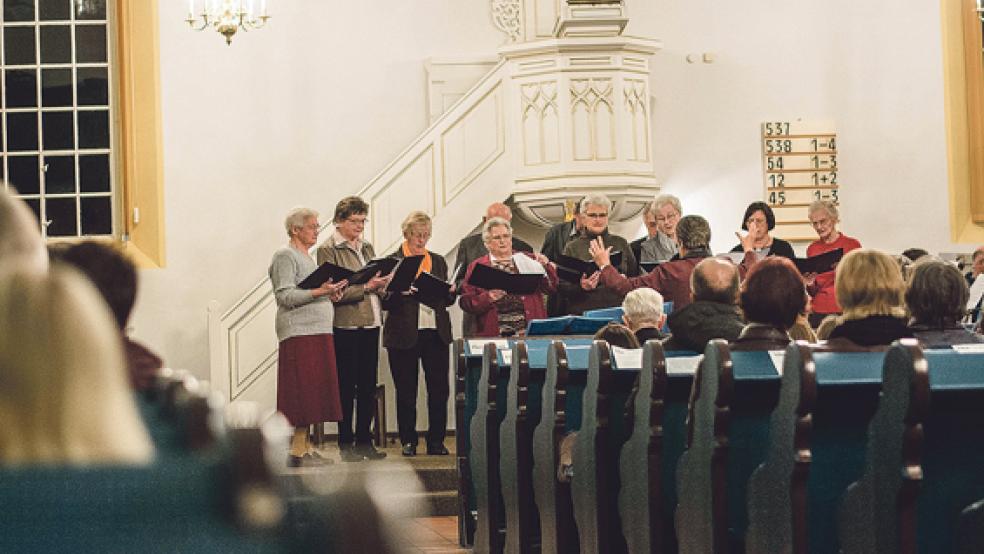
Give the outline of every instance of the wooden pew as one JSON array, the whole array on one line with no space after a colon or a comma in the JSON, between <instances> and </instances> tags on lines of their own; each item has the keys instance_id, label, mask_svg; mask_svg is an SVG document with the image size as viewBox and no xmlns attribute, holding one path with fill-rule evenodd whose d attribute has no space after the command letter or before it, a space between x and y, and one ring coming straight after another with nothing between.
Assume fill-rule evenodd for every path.
<instances>
[{"instance_id":1,"label":"wooden pew","mask_svg":"<svg viewBox=\"0 0 984 554\"><path fill-rule=\"evenodd\" d=\"M549 350L541 397L542 415L533 432L534 481L533 486L534 497L538 510L540 526L540 550L542 554L553 554L579 551L576 525L574 521L570 487L570 483L558 482L556 473L559 461L559 444L566 432L566 386L568 379L568 361L566 347L562 341L553 341Z\"/></svg>"},{"instance_id":2,"label":"wooden pew","mask_svg":"<svg viewBox=\"0 0 984 554\"><path fill-rule=\"evenodd\" d=\"M984 374L984 355L956 353L950 350L921 350L914 341L903 341L893 346L885 360L883 393L878 410L869 427L869 441L864 475L850 487L839 512L838 533L845 552L880 551L906 552L947 551L980 552L982 527L976 502L984 496Z\"/></svg>"},{"instance_id":3,"label":"wooden pew","mask_svg":"<svg viewBox=\"0 0 984 554\"><path fill-rule=\"evenodd\" d=\"M467 383L468 369L466 353L467 345L464 339L458 338L453 343L454 391L454 403L456 432L455 436L456 446L456 465L458 473L458 537L460 546L465 547L473 544L475 525L475 517L473 513L475 506L468 454L470 447L470 414L466 417L466 405L468 396Z\"/></svg>"},{"instance_id":4,"label":"wooden pew","mask_svg":"<svg viewBox=\"0 0 984 554\"><path fill-rule=\"evenodd\" d=\"M533 410L535 419L530 419L529 401L539 404L539 398L530 398L530 362L526 342L518 341L512 345L511 367L508 380L505 413L499 432L500 476L505 517L505 540L504 551L511 554L535 552L539 545L539 525L532 491L533 471L533 438L532 431L538 422L539 410Z\"/></svg>"},{"instance_id":5,"label":"wooden pew","mask_svg":"<svg viewBox=\"0 0 984 554\"><path fill-rule=\"evenodd\" d=\"M765 462L755 470L748 482L747 496L749 521L745 544L748 553L800 552L836 552L836 509L841 496L848 485L860 476L863 471L867 424L875 410L880 389L884 352L814 352L804 343L797 343L787 348L778 404L771 416L769 429L770 445Z\"/></svg>"},{"instance_id":6,"label":"wooden pew","mask_svg":"<svg viewBox=\"0 0 984 554\"><path fill-rule=\"evenodd\" d=\"M688 451L681 457L677 471L679 499L676 515L678 538L681 552L714 552L744 551L743 541L747 518L745 503L747 481L753 470L763 461L768 445L768 420L778 398L779 376L767 351L731 352L725 340L714 340L708 345L695 382L688 420Z\"/></svg>"},{"instance_id":7,"label":"wooden pew","mask_svg":"<svg viewBox=\"0 0 984 554\"><path fill-rule=\"evenodd\" d=\"M668 541L666 534L672 534L672 526L665 523L671 517L663 509L661 480L665 456L663 452L665 401L667 386L666 363L661 343L652 339L644 346L642 367L635 392L626 406L626 415L631 433L621 450L619 459L620 489L618 495L618 508L628 553L637 554L662 552Z\"/></svg>"},{"instance_id":8,"label":"wooden pew","mask_svg":"<svg viewBox=\"0 0 984 554\"><path fill-rule=\"evenodd\" d=\"M499 369L498 352L494 344L486 344L483 351L482 372L478 383L477 406L470 425L470 435L471 449L469 456L477 510L477 515L474 539L474 552L501 552L504 544L502 531L504 527L500 479L499 456L499 426L501 419L499 397Z\"/></svg>"}]
</instances>

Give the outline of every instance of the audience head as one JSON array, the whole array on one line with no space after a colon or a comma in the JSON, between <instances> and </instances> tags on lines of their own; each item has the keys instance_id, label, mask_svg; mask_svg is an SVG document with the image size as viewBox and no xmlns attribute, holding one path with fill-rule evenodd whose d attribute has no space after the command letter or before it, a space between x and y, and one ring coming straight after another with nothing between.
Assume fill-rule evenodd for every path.
<instances>
[{"instance_id":1,"label":"audience head","mask_svg":"<svg viewBox=\"0 0 984 554\"><path fill-rule=\"evenodd\" d=\"M499 202L488 205L483 221L496 217L511 221L512 217L511 209L506 204Z\"/></svg>"},{"instance_id":2,"label":"audience head","mask_svg":"<svg viewBox=\"0 0 984 554\"><path fill-rule=\"evenodd\" d=\"M340 200L336 206L334 214L333 221L338 231L345 239L350 241L355 240L362 234L367 220L369 206L364 200L357 196L349 196Z\"/></svg>"},{"instance_id":3,"label":"audience head","mask_svg":"<svg viewBox=\"0 0 984 554\"><path fill-rule=\"evenodd\" d=\"M729 260L710 257L704 259L696 265L691 275L691 288L694 301L706 301L732 305L737 302L739 287L739 276L737 267Z\"/></svg>"},{"instance_id":4,"label":"audience head","mask_svg":"<svg viewBox=\"0 0 984 554\"><path fill-rule=\"evenodd\" d=\"M946 328L956 326L965 313L965 309L969 296L969 290L965 279L953 265L937 260L928 259L914 264L905 297L905 302L914 323L925 325L935 328Z\"/></svg>"},{"instance_id":5,"label":"audience head","mask_svg":"<svg viewBox=\"0 0 984 554\"><path fill-rule=\"evenodd\" d=\"M581 215L583 219L585 230L589 233L595 235L602 234L607 228L612 204L607 196L599 194L592 194L585 197L581 203Z\"/></svg>"},{"instance_id":6,"label":"audience head","mask_svg":"<svg viewBox=\"0 0 984 554\"><path fill-rule=\"evenodd\" d=\"M862 248L853 250L843 257L836 269L835 286L836 298L843 311L844 319L861 318L877 315L889 315L899 317L904 316L903 298L905 287L898 264L887 254L871 249Z\"/></svg>"},{"instance_id":7,"label":"audience head","mask_svg":"<svg viewBox=\"0 0 984 554\"><path fill-rule=\"evenodd\" d=\"M512 254L512 228L510 222L502 218L495 217L489 219L484 223L482 234L483 241L491 254L500 259L508 256Z\"/></svg>"},{"instance_id":8,"label":"audience head","mask_svg":"<svg viewBox=\"0 0 984 554\"><path fill-rule=\"evenodd\" d=\"M38 220L28 206L21 200L15 197L16 192L12 187L8 190L4 190L3 183L0 181L0 267L6 266L29 267L43 272L47 267L48 261L46 250L39 229Z\"/></svg>"},{"instance_id":9,"label":"audience head","mask_svg":"<svg viewBox=\"0 0 984 554\"><path fill-rule=\"evenodd\" d=\"M594 336L594 340L602 340L607 342L611 345L629 349L635 349L641 347L637 337L634 334L627 326L616 323L609 323L596 332Z\"/></svg>"},{"instance_id":10,"label":"audience head","mask_svg":"<svg viewBox=\"0 0 984 554\"><path fill-rule=\"evenodd\" d=\"M839 222L839 213L835 204L828 200L815 200L808 206L808 217L814 230L822 241L827 242L832 242L838 238L837 226Z\"/></svg>"},{"instance_id":11,"label":"audience head","mask_svg":"<svg viewBox=\"0 0 984 554\"><path fill-rule=\"evenodd\" d=\"M66 263L78 270L91 281L103 298L110 309L120 331L124 330L135 302L137 290L137 274L135 266L123 253L119 248L109 243L93 241L87 241L53 248L51 252L53 261Z\"/></svg>"},{"instance_id":12,"label":"audience head","mask_svg":"<svg viewBox=\"0 0 984 554\"><path fill-rule=\"evenodd\" d=\"M902 252L902 255L909 259L909 260L913 262L917 261L923 257L929 255L929 252L924 249L920 248L909 248Z\"/></svg>"},{"instance_id":13,"label":"audience head","mask_svg":"<svg viewBox=\"0 0 984 554\"><path fill-rule=\"evenodd\" d=\"M709 224L703 217L696 215L688 215L680 219L676 227L676 236L678 244L687 251L691 251L703 249L709 249L711 237L711 232Z\"/></svg>"},{"instance_id":14,"label":"audience head","mask_svg":"<svg viewBox=\"0 0 984 554\"><path fill-rule=\"evenodd\" d=\"M633 332L643 327L662 328L665 318L663 309L664 300L661 294L653 289L645 287L632 290L626 295L622 304L624 322Z\"/></svg>"},{"instance_id":15,"label":"audience head","mask_svg":"<svg viewBox=\"0 0 984 554\"><path fill-rule=\"evenodd\" d=\"M808 296L804 286L803 278L793 263L787 258L776 256L770 256L752 266L741 285L740 294L740 304L746 320L750 323L768 324L783 330L791 328L800 314L805 310Z\"/></svg>"},{"instance_id":16,"label":"audience head","mask_svg":"<svg viewBox=\"0 0 984 554\"><path fill-rule=\"evenodd\" d=\"M773 230L775 226L775 217L773 211L765 202L758 201L751 203L746 209L742 221L742 229L747 231L750 220L754 217L761 220L769 231Z\"/></svg>"},{"instance_id":17,"label":"audience head","mask_svg":"<svg viewBox=\"0 0 984 554\"><path fill-rule=\"evenodd\" d=\"M0 452L0 465L124 463L147 463L153 455L152 445L136 409L124 365L119 334L105 305L91 285L71 268L58 265L45 274L17 268L0 276L0 368Z\"/></svg>"},{"instance_id":18,"label":"audience head","mask_svg":"<svg viewBox=\"0 0 984 554\"><path fill-rule=\"evenodd\" d=\"M298 207L291 210L287 215L285 219L285 228L291 241L297 243L303 248L308 249L316 244L320 229L320 225L318 221L319 213L309 208Z\"/></svg>"},{"instance_id":19,"label":"audience head","mask_svg":"<svg viewBox=\"0 0 984 554\"><path fill-rule=\"evenodd\" d=\"M676 238L677 232L677 226L682 215L682 208L679 199L675 196L668 194L661 194L656 197L652 204L652 211L654 215L656 224L661 232L671 238Z\"/></svg>"},{"instance_id":20,"label":"audience head","mask_svg":"<svg viewBox=\"0 0 984 554\"><path fill-rule=\"evenodd\" d=\"M984 272L984 246L981 246L974 251L972 259L973 264L972 267L972 277L976 279L977 276Z\"/></svg>"}]
</instances>

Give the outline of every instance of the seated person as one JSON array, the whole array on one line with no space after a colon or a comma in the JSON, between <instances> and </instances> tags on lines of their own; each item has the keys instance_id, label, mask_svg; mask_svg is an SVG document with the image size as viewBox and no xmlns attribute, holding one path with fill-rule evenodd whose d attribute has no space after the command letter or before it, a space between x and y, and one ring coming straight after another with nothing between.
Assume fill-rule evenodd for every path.
<instances>
[{"instance_id":1,"label":"seated person","mask_svg":"<svg viewBox=\"0 0 984 554\"><path fill-rule=\"evenodd\" d=\"M602 340L607 342L612 346L616 346L627 349L637 349L641 347L640 343L630 328L624 325L612 322L607 324L596 332L593 337L594 340Z\"/></svg>"},{"instance_id":2,"label":"seated person","mask_svg":"<svg viewBox=\"0 0 984 554\"><path fill-rule=\"evenodd\" d=\"M746 208L741 227L753 238L752 246L755 253L762 257L773 255L789 258L795 258L795 254L791 245L786 241L771 236L769 232L775 228L775 217L773 211L766 203L759 201L752 203ZM740 243L733 248L730 252L742 252L744 246Z\"/></svg>"},{"instance_id":3,"label":"seated person","mask_svg":"<svg viewBox=\"0 0 984 554\"><path fill-rule=\"evenodd\" d=\"M134 264L118 249L107 243L94 241L83 242L58 246L51 249L52 259L69 264L82 272L96 287L109 307L114 317L122 339L131 384L135 390L145 390L153 385L154 377L164 364L161 358L144 346L126 336L127 323L136 299L137 287L137 273Z\"/></svg>"},{"instance_id":4,"label":"seated person","mask_svg":"<svg viewBox=\"0 0 984 554\"><path fill-rule=\"evenodd\" d=\"M733 340L730 348L735 351L748 350L784 350L790 341L789 330L805 310L808 297L801 274L790 260L784 257L774 256L755 264L749 272L740 289L740 304L742 312L747 322L737 339Z\"/></svg>"},{"instance_id":5,"label":"seated person","mask_svg":"<svg viewBox=\"0 0 984 554\"><path fill-rule=\"evenodd\" d=\"M620 236L611 234L608 228L609 214L612 204L605 195L589 195L582 202L582 216L584 220L584 228L578 237L568 242L564 249L563 254L577 259L591 261L589 249L592 240L600 238L615 251L623 252L621 263L617 268L619 272L632 276L638 274L638 266L627 241ZM559 292L569 314L579 315L588 310L607 307L619 304L625 293L620 293L599 284L600 275L596 271L591 275L583 275L579 284L560 281Z\"/></svg>"},{"instance_id":6,"label":"seated person","mask_svg":"<svg viewBox=\"0 0 984 554\"><path fill-rule=\"evenodd\" d=\"M694 269L691 275L692 298L693 302L679 310L675 309L668 319L671 337L664 342L664 350L684 350L702 353L710 340L718 338L730 341L737 339L744 326L737 305L739 286L739 269L729 260L714 258L704 258Z\"/></svg>"},{"instance_id":7,"label":"seated person","mask_svg":"<svg viewBox=\"0 0 984 554\"><path fill-rule=\"evenodd\" d=\"M476 315L475 336L484 337L524 335L529 320L546 318L543 294L555 292L558 279L555 266L543 254L515 253L512 248L512 229L510 223L504 219L495 217L487 220L483 228L483 238L490 253L470 263L465 277L459 304L463 311ZM472 272L479 263L511 273L542 273L544 276L537 291L526 295L508 294L502 290L488 290L479 288L469 283Z\"/></svg>"},{"instance_id":8,"label":"seated person","mask_svg":"<svg viewBox=\"0 0 984 554\"><path fill-rule=\"evenodd\" d=\"M909 259L911 262L915 262L919 260L924 257L929 256L929 252L924 249L920 248L910 248L903 251L902 255Z\"/></svg>"},{"instance_id":9,"label":"seated person","mask_svg":"<svg viewBox=\"0 0 984 554\"><path fill-rule=\"evenodd\" d=\"M668 194L663 194L656 197L654 201L646 205L642 214L643 221L647 229L647 235L630 243L630 247L638 263L660 263L672 259L678 252L676 237L676 227L682 215L682 209L678 198Z\"/></svg>"},{"instance_id":10,"label":"seated person","mask_svg":"<svg viewBox=\"0 0 984 554\"><path fill-rule=\"evenodd\" d=\"M915 264L905 295L905 302L910 314L909 329L925 348L948 348L952 344L984 343L984 337L966 330L959 323L964 314L969 295L967 284L960 272L952 265L944 262L927 258Z\"/></svg>"},{"instance_id":11,"label":"seated person","mask_svg":"<svg viewBox=\"0 0 984 554\"><path fill-rule=\"evenodd\" d=\"M601 236L592 242L590 249L592 258L601 270L599 283L623 295L636 288L645 287L653 288L661 293L666 301L674 302L674 312L691 303L691 275L696 265L711 254L710 248L711 232L708 222L702 216L688 215L681 219L676 228L679 258L659 265L652 271L638 277L626 277L610 265L610 250ZM750 235L742 239L745 246L745 256L737 270L741 276L757 261L757 256L752 252Z\"/></svg>"},{"instance_id":12,"label":"seated person","mask_svg":"<svg viewBox=\"0 0 984 554\"><path fill-rule=\"evenodd\" d=\"M649 339L661 340L668 338L661 331L666 318L663 309L664 302L661 294L651 288L643 287L629 292L625 297L622 303L623 315L623 320L626 326L634 333L640 344L644 344Z\"/></svg>"},{"instance_id":13,"label":"seated person","mask_svg":"<svg viewBox=\"0 0 984 554\"><path fill-rule=\"evenodd\" d=\"M105 304L91 285L72 269L58 266L45 273L24 269L10 269L0 273L0 361L3 377L0 398L0 466L122 464L147 464L154 454L152 443L139 415L126 377L118 331Z\"/></svg>"},{"instance_id":14,"label":"seated person","mask_svg":"<svg viewBox=\"0 0 984 554\"><path fill-rule=\"evenodd\" d=\"M835 281L836 302L843 310L829 336L829 343L848 341L848 346L872 347L889 345L898 338L913 337L907 326L903 299L905 287L898 264L887 254L871 249L859 248L848 253L837 265Z\"/></svg>"}]
</instances>

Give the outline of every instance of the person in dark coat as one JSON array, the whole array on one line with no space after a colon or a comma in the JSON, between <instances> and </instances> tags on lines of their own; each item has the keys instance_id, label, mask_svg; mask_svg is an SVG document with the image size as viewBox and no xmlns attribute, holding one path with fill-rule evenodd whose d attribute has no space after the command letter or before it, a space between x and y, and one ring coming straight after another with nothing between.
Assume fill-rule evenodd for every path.
<instances>
[{"instance_id":1,"label":"person in dark coat","mask_svg":"<svg viewBox=\"0 0 984 554\"><path fill-rule=\"evenodd\" d=\"M871 249L858 248L845 255L837 266L835 280L836 301L843 310L829 336L828 344L835 347L838 342L846 341L851 345L867 348L886 346L899 338L912 337L912 332L908 329L903 300L905 287L898 264L887 254Z\"/></svg>"},{"instance_id":2,"label":"person in dark coat","mask_svg":"<svg viewBox=\"0 0 984 554\"><path fill-rule=\"evenodd\" d=\"M691 282L693 302L680 310L675 309L668 319L671 336L664 344L664 350L683 350L703 352L708 342L716 338L733 341L738 337L744 325L737 306L739 286L739 275L738 268L728 260L716 258L706 258L696 265L691 277Z\"/></svg>"},{"instance_id":3,"label":"person in dark coat","mask_svg":"<svg viewBox=\"0 0 984 554\"><path fill-rule=\"evenodd\" d=\"M623 313L623 322L634 332L641 345L650 340L663 340L668 337L661 331L666 318L663 307L664 303L662 295L653 289L644 287L629 292L625 297L622 303Z\"/></svg>"},{"instance_id":4,"label":"person in dark coat","mask_svg":"<svg viewBox=\"0 0 984 554\"><path fill-rule=\"evenodd\" d=\"M965 313L969 295L969 291L965 280L958 270L950 264L932 259L926 259L915 264L905 295L905 301L910 314L909 329L925 348L948 348L955 344L982 343L984 339L981 335L964 329L960 322Z\"/></svg>"},{"instance_id":5,"label":"person in dark coat","mask_svg":"<svg viewBox=\"0 0 984 554\"><path fill-rule=\"evenodd\" d=\"M448 451L443 444L447 426L447 405L449 394L449 345L451 341L451 326L447 306L454 302L453 291L434 307L419 302L412 289L407 294L393 293L384 298L382 305L387 314L383 330L383 345L386 349L396 391L397 417L403 456L413 456L417 454L418 438L416 427L417 415L416 411L419 368L422 364L426 384L429 428L426 438L427 455L447 455ZM407 216L402 225L405 241L392 257L401 258L420 255L425 256L417 274L426 272L444 281L448 280L448 265L443 257L426 249L426 245L431 236L432 226L430 216L416 210Z\"/></svg>"},{"instance_id":6,"label":"person in dark coat","mask_svg":"<svg viewBox=\"0 0 984 554\"><path fill-rule=\"evenodd\" d=\"M748 273L741 286L739 299L742 312L747 323L738 337L731 344L731 351L754 350L784 350L790 341L789 330L806 307L808 296L802 276L792 262L787 258L776 256L758 262Z\"/></svg>"}]
</instances>

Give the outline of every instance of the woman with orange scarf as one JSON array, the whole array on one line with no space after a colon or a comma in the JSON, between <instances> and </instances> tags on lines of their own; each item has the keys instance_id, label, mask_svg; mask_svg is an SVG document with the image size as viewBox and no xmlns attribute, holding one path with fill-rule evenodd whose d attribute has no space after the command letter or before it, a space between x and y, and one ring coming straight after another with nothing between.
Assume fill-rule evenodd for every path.
<instances>
[{"instance_id":1,"label":"woman with orange scarf","mask_svg":"<svg viewBox=\"0 0 984 554\"><path fill-rule=\"evenodd\" d=\"M432 307L419 302L412 289L407 293L390 295L383 300L383 307L388 313L383 329L383 344L386 349L396 391L398 427L403 456L413 456L417 454L416 407L419 364L423 366L427 395L429 429L426 438L427 455L447 455L448 451L443 444L447 425L447 404L449 396L449 345L452 339L450 320L446 307L454 302L453 288L444 304ZM425 249L431 234L432 226L430 216L415 210L401 223L405 240L392 257L424 256L417 275L426 272L443 281L448 281L448 267L444 257Z\"/></svg>"}]
</instances>

